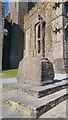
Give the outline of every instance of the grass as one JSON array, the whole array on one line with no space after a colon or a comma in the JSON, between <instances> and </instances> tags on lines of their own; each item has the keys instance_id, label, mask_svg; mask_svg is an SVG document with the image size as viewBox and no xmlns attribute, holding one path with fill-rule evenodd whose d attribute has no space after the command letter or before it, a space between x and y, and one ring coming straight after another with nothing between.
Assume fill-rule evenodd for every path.
<instances>
[{"instance_id":1,"label":"grass","mask_svg":"<svg viewBox=\"0 0 68 120\"><path fill-rule=\"evenodd\" d=\"M17 77L17 73L18 69L10 69L12 70L7 70L0 72L0 78L13 78Z\"/></svg>"}]
</instances>

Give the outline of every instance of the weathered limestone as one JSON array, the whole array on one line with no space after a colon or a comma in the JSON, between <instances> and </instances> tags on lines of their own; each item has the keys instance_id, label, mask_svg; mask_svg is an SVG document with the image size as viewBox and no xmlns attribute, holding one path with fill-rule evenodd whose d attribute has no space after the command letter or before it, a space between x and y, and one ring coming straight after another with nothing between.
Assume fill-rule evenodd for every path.
<instances>
[{"instance_id":1,"label":"weathered limestone","mask_svg":"<svg viewBox=\"0 0 68 120\"><path fill-rule=\"evenodd\" d=\"M54 73L52 64L48 61L45 60L47 59L43 59L43 60L40 58L30 58L32 59L28 58L24 58L22 62L20 63L18 75L18 82L27 83L35 85L43 85L49 83L51 83L54 77Z\"/></svg>"},{"instance_id":2,"label":"weathered limestone","mask_svg":"<svg viewBox=\"0 0 68 120\"><path fill-rule=\"evenodd\" d=\"M24 26L25 36L26 40L25 38L25 51L23 60L20 62L18 76L18 81L20 82L27 83L35 85L42 85L50 83L52 83L52 81L54 77L53 65L52 64L47 58L46 60L45 52L46 54L45 49L45 32L48 32L44 30L46 29L46 22L45 20L47 18L44 16L46 13L46 8L44 11L44 7L45 9L47 5L48 4L42 3L38 5L37 4L35 8L37 10L36 13L30 11L30 12L25 18L24 22L25 22ZM40 7L39 11L36 7ZM32 14L32 16L29 15ZM41 15L39 14L42 13Z\"/></svg>"},{"instance_id":3,"label":"weathered limestone","mask_svg":"<svg viewBox=\"0 0 68 120\"><path fill-rule=\"evenodd\" d=\"M39 86L27 84L23 84L18 82L19 83L4 83L3 88L3 92L8 91L15 90L20 94L26 94L31 96L31 98L38 99L36 98L41 98L54 93L59 91L68 87L68 81L64 81L60 80L62 81L58 82L55 83L55 80L53 84L50 84L46 86Z\"/></svg>"},{"instance_id":4,"label":"weathered limestone","mask_svg":"<svg viewBox=\"0 0 68 120\"><path fill-rule=\"evenodd\" d=\"M12 23L12 24L11 28L12 27L11 32L11 36L10 40L11 38L10 49L10 58L9 62L10 60L9 64L10 68L18 68L19 63L23 57L24 45L24 27L23 29L24 23L24 16L29 13L27 12L33 7L33 3L32 2L30 7L29 4L30 6L30 1L29 3L27 2L10 2L10 11Z\"/></svg>"},{"instance_id":5,"label":"weathered limestone","mask_svg":"<svg viewBox=\"0 0 68 120\"><path fill-rule=\"evenodd\" d=\"M65 25L67 24L68 20L67 16L68 16L67 12L68 14L68 2L61 4L60 3L58 4L59 6L54 9L53 8L52 23L53 32L52 37L53 51L53 60L54 70L56 74L56 75L55 79L56 78L63 79L68 77L68 68L67 66L68 62L67 47L67 41L68 37L67 34L67 30L65 30ZM53 3L53 7L55 6ZM61 78L60 77L61 75Z\"/></svg>"},{"instance_id":6,"label":"weathered limestone","mask_svg":"<svg viewBox=\"0 0 68 120\"><path fill-rule=\"evenodd\" d=\"M18 112L23 113L24 117L27 118L38 118L43 114L50 110L51 109L55 107L55 109L57 105L67 99L68 95L68 92L66 90L66 86L68 86L68 81L66 84L66 81L62 81L62 82L55 83L51 85L43 86L35 86L27 84L16 83L14 84L15 83L10 84L6 84L4 85L2 99L3 97L3 103L10 107L14 113L14 109L16 112L20 111ZM37 98L38 96L42 98ZM8 91L9 89L10 91ZM11 95L10 93L11 92ZM62 107L61 108L62 110Z\"/></svg>"},{"instance_id":7,"label":"weathered limestone","mask_svg":"<svg viewBox=\"0 0 68 120\"><path fill-rule=\"evenodd\" d=\"M54 80L53 83L52 83L52 79L54 78L54 74L53 65L54 63L55 72L58 73L64 73L64 62L68 62L64 59L63 58L63 49L64 51L63 42L63 38L62 34L63 34L62 29L60 30L57 26L57 21L61 20L61 25L62 27L62 23L63 17L57 18L56 19L55 23L53 18L52 17L53 8L55 11L57 6L57 10L60 6L61 5L62 7L62 4L55 3L55 5L54 7L52 3L40 3L35 6L24 19L24 24L25 40L25 44L24 57L20 63L19 65L18 76L18 82L16 83L8 84L4 84L3 88L3 92L4 92L2 97L3 99L3 103L9 105L13 110L22 112L23 113L25 118L39 118L40 116L54 107L55 107L61 102L67 99L68 95L68 93L66 90L66 89L68 86L68 82L66 79L64 82L64 80L57 82L57 80ZM40 85L49 84L47 83L51 83L53 84L48 85L44 86L40 86ZM55 40L61 44L57 45L54 40ZM57 49L61 50L59 51L57 55ZM55 34L54 37L54 39L52 35L53 33ZM53 44L54 43L56 50L54 47ZM59 35L59 39L56 38L58 38ZM55 51L55 55L54 52L54 50Z\"/></svg>"},{"instance_id":8,"label":"weathered limestone","mask_svg":"<svg viewBox=\"0 0 68 120\"><path fill-rule=\"evenodd\" d=\"M29 2L20 2L16 1L18 2L11 2L13 1L9 2L10 6L9 11L5 18L5 21L4 28L8 30L8 32L7 36L5 35L4 34L3 47L3 55L2 53L3 58L2 62L3 70L10 69L18 68L19 63L23 57L24 43L24 27L23 29L24 23L24 17L27 13L28 15L29 10L34 6L34 3L32 2L27 3Z\"/></svg>"},{"instance_id":9,"label":"weathered limestone","mask_svg":"<svg viewBox=\"0 0 68 120\"><path fill-rule=\"evenodd\" d=\"M3 41L3 33L4 21L4 5L1 1L0 4L0 72L2 69L2 53Z\"/></svg>"},{"instance_id":10,"label":"weathered limestone","mask_svg":"<svg viewBox=\"0 0 68 120\"><path fill-rule=\"evenodd\" d=\"M44 73L43 77L44 76L43 80L42 79L42 69L44 69L44 71L46 71L45 68L46 68L44 64L44 67L40 66L42 65L42 58L43 58L45 62L45 58L48 58L49 61L52 62L52 63L54 67L54 71L56 76L56 80L57 78L59 79L60 77L58 78L58 74L63 74L67 76L68 72L67 64L68 60L67 53L67 42L64 42L66 37L67 40L67 33L66 35L67 27L65 31L64 28L66 24L68 19L67 18L67 12L66 14L67 9L68 9L66 5L68 4L68 3L48 3L44 2L46 3L40 3L36 4L36 6L25 16L24 21L24 25L25 39L25 43L24 58L20 63L18 73L18 81L20 82L27 83L37 84L42 85L42 82L39 81L45 81L46 78L46 82L43 82L43 84L47 82L47 77L45 77L48 72L49 71L45 72ZM54 77L53 70L52 68L52 80ZM48 77L50 83L50 79L51 77ZM65 32L65 36L64 37L64 32ZM59 49L59 53L58 51ZM66 59L65 57L66 55ZM49 74L48 76L50 76ZM35 80L35 83L34 82Z\"/></svg>"}]
</instances>

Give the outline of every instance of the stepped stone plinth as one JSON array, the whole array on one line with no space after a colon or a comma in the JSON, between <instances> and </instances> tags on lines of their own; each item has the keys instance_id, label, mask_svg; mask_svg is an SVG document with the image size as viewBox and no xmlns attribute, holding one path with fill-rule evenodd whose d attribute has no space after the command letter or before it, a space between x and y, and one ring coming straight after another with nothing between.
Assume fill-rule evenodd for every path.
<instances>
[{"instance_id":1,"label":"stepped stone plinth","mask_svg":"<svg viewBox=\"0 0 68 120\"><path fill-rule=\"evenodd\" d=\"M66 89L68 86L68 82L66 81L63 81L55 83L49 85L43 86L36 86L27 84L19 83L20 82L16 83L10 83L12 84L8 83L4 84L3 88L3 92L2 96L3 100L3 104L5 104L11 108L12 112L16 111L22 113L23 113L23 117L26 118L38 118L42 116L40 115L42 115L58 105L60 103L64 101L68 98L68 91L67 93Z\"/></svg>"}]
</instances>

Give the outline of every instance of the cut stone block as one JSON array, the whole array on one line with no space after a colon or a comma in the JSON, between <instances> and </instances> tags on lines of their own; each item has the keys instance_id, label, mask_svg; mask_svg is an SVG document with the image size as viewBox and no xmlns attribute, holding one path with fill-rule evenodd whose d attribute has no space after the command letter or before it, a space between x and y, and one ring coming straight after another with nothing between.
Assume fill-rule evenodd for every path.
<instances>
[{"instance_id":1,"label":"cut stone block","mask_svg":"<svg viewBox=\"0 0 68 120\"><path fill-rule=\"evenodd\" d=\"M42 58L37 58L33 57L35 58L24 58L20 63L18 73L18 82L30 84L35 85L43 85L47 84L52 83L52 81L54 77L53 65L52 64L48 59L44 58L40 59Z\"/></svg>"}]
</instances>

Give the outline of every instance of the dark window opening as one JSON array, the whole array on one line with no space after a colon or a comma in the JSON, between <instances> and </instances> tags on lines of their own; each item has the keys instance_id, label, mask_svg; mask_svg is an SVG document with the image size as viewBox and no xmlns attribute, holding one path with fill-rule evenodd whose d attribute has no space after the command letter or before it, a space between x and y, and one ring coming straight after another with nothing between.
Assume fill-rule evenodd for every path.
<instances>
[{"instance_id":1,"label":"dark window opening","mask_svg":"<svg viewBox=\"0 0 68 120\"><path fill-rule=\"evenodd\" d=\"M42 24L42 35L45 36L45 20Z\"/></svg>"},{"instance_id":2,"label":"dark window opening","mask_svg":"<svg viewBox=\"0 0 68 120\"><path fill-rule=\"evenodd\" d=\"M42 44L43 54L43 58L45 55L45 41L43 36Z\"/></svg>"},{"instance_id":3,"label":"dark window opening","mask_svg":"<svg viewBox=\"0 0 68 120\"><path fill-rule=\"evenodd\" d=\"M40 38L40 25L39 23L38 30L38 38Z\"/></svg>"},{"instance_id":4,"label":"dark window opening","mask_svg":"<svg viewBox=\"0 0 68 120\"><path fill-rule=\"evenodd\" d=\"M35 50L36 48L36 25L35 27Z\"/></svg>"},{"instance_id":5,"label":"dark window opening","mask_svg":"<svg viewBox=\"0 0 68 120\"><path fill-rule=\"evenodd\" d=\"M40 53L40 40L38 40L38 53Z\"/></svg>"},{"instance_id":6,"label":"dark window opening","mask_svg":"<svg viewBox=\"0 0 68 120\"><path fill-rule=\"evenodd\" d=\"M68 38L68 30L65 30L65 39L67 42Z\"/></svg>"}]
</instances>

